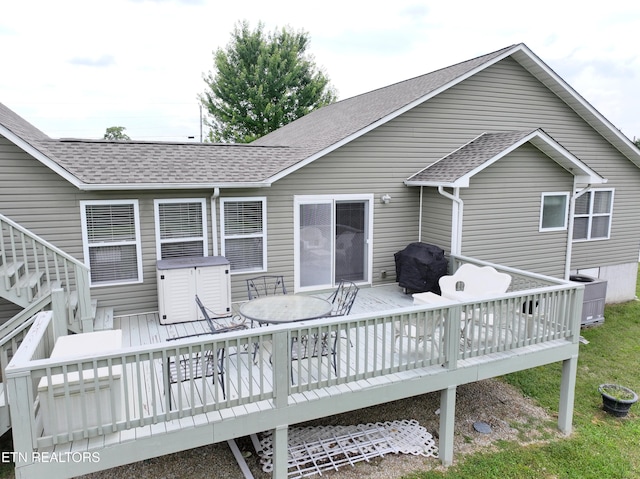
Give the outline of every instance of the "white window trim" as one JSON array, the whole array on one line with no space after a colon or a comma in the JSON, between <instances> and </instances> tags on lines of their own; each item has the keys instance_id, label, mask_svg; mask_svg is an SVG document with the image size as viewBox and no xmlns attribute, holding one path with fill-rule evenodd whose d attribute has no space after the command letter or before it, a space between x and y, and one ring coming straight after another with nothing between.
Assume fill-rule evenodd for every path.
<instances>
[{"instance_id":1,"label":"white window trim","mask_svg":"<svg viewBox=\"0 0 640 479\"><path fill-rule=\"evenodd\" d=\"M300 205L325 202L334 204L340 201L368 201L368 239L367 244L368 248L367 255L367 279L358 284L372 284L373 278L373 240L374 210L374 194L340 194L330 195L294 195L294 292L302 292L319 290L324 288L315 286L307 287L300 286L300 269L301 265L299 248L300 240ZM336 228L334 223L331 228Z\"/></svg>"},{"instance_id":2,"label":"white window trim","mask_svg":"<svg viewBox=\"0 0 640 479\"><path fill-rule=\"evenodd\" d=\"M90 269L90 258L89 251L90 249L88 237L86 210L86 206L95 205L105 205L132 204L134 208L134 214L135 242L128 242L123 244L135 244L136 247L137 267L138 276L136 280L117 282L92 284L91 275L89 277L90 287L102 287L115 286L129 284L138 284L143 282L143 274L141 245L140 224L139 205L138 200L92 200L80 201L81 219L81 225L83 245L84 263ZM101 246L95 244L91 246ZM107 243L102 246L107 246Z\"/></svg>"},{"instance_id":3,"label":"white window trim","mask_svg":"<svg viewBox=\"0 0 640 479\"><path fill-rule=\"evenodd\" d=\"M539 232L566 231L568 228L569 206L570 199L568 192L543 192L541 195L540 211L539 226ZM565 201L564 224L560 227L543 227L543 222L544 206L545 198L551 196L565 196Z\"/></svg>"},{"instance_id":4,"label":"white window trim","mask_svg":"<svg viewBox=\"0 0 640 479\"><path fill-rule=\"evenodd\" d=\"M203 241L203 256L208 256L208 241L207 208L207 200L202 198L182 198L178 199L154 199L154 215L156 242L156 256L158 260L162 260L161 253L161 246L165 243L178 243L190 241ZM203 237L188 237L166 240L161 239L160 229L159 208L161 204L176 204L179 203L201 203L202 209L202 223Z\"/></svg>"},{"instance_id":5,"label":"white window trim","mask_svg":"<svg viewBox=\"0 0 640 479\"><path fill-rule=\"evenodd\" d=\"M579 196L586 194L590 195L596 192L611 192L611 210L607 213L603 213L593 214L593 208L594 202L590 201L590 212L586 215L574 213L573 222L576 218L589 217L589 222L587 230L588 234L587 238L573 239L571 240L575 243L610 240L611 236L611 229L615 198L615 190L611 188L602 189L598 188L594 188L588 190ZM592 219L595 217L602 217L604 216L609 216L609 222L607 229L608 233L606 237L591 238L592 226Z\"/></svg>"},{"instance_id":6,"label":"white window trim","mask_svg":"<svg viewBox=\"0 0 640 479\"><path fill-rule=\"evenodd\" d=\"M267 197L226 197L220 199L220 226L221 254L224 258L225 254L226 242L227 238L262 238L263 252L263 264L261 269L243 270L230 271L230 275L238 274L257 273L266 272L268 268L267 253ZM262 234L238 235L227 236L225 229L225 220L224 205L228 202L262 202Z\"/></svg>"}]
</instances>

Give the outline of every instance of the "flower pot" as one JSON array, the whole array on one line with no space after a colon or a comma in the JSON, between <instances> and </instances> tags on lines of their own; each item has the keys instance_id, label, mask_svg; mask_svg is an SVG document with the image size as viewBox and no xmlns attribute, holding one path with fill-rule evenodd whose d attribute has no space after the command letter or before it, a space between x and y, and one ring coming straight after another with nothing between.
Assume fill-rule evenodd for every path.
<instances>
[{"instance_id":1,"label":"flower pot","mask_svg":"<svg viewBox=\"0 0 640 479\"><path fill-rule=\"evenodd\" d=\"M599 386L598 390L602 396L603 402L603 409L607 412L617 417L623 417L627 415L630 408L638 399L638 395L632 390L623 386L612 384L603 384Z\"/></svg>"}]
</instances>

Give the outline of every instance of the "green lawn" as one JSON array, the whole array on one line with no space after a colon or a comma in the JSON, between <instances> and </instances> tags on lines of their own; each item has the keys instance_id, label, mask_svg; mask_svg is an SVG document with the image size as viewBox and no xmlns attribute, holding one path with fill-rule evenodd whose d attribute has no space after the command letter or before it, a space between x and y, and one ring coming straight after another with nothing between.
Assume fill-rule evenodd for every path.
<instances>
[{"instance_id":1,"label":"green lawn","mask_svg":"<svg viewBox=\"0 0 640 479\"><path fill-rule=\"evenodd\" d=\"M603 383L619 383L640 393L640 300L606 307L604 325L581 330L589 344L581 344L577 376L573 434L569 437L526 446L510 442L500 443L497 452L481 453L462 458L445 472L432 471L411 475L413 479L444 478L448 479L469 478L479 479L500 478L597 479L640 478L640 403L634 405L626 418L616 418L603 412L601 398L596 388ZM521 389L526 394L553 413L558 411L561 369L559 363L507 375L505 380Z\"/></svg>"}]
</instances>

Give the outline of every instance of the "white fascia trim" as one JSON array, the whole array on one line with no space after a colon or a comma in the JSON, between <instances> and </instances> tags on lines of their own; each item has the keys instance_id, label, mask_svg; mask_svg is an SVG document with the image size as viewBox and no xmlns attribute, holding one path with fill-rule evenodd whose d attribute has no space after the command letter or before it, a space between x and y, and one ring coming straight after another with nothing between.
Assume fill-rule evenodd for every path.
<instances>
[{"instance_id":1,"label":"white fascia trim","mask_svg":"<svg viewBox=\"0 0 640 479\"><path fill-rule=\"evenodd\" d=\"M518 45L493 59L486 62L465 74L458 77L437 89L419 98L399 109L341 140L320 151L292 166L283 170L275 175L266 179L267 182L273 183L305 166L319 158L343 146L412 109L481 71L509 56L518 50Z\"/></svg>"},{"instance_id":2,"label":"white fascia trim","mask_svg":"<svg viewBox=\"0 0 640 479\"><path fill-rule=\"evenodd\" d=\"M413 181L405 180L404 183L407 186L417 186L432 187L455 188L464 188L469 187L469 183L468 178L464 178L454 181L456 182L449 182L427 181Z\"/></svg>"},{"instance_id":3,"label":"white fascia trim","mask_svg":"<svg viewBox=\"0 0 640 479\"><path fill-rule=\"evenodd\" d=\"M554 161L578 178L580 182L585 182L597 184L602 184L608 181L590 168L540 129L538 129L528 135L505 149L495 156L476 168L464 175L455 182L456 185L462 187L465 182L468 184L470 178L523 145L529 142ZM574 167L577 171L573 171Z\"/></svg>"},{"instance_id":4,"label":"white fascia trim","mask_svg":"<svg viewBox=\"0 0 640 479\"><path fill-rule=\"evenodd\" d=\"M116 184L90 184L82 183L78 185L79 189L85 191L129 190L175 190L229 188L262 188L271 186L271 182L250 182L246 183L219 183L215 184L191 183L178 184L146 183Z\"/></svg>"},{"instance_id":5,"label":"white fascia trim","mask_svg":"<svg viewBox=\"0 0 640 479\"><path fill-rule=\"evenodd\" d=\"M569 151L550 137L543 130L537 130L528 141L542 152L568 171L573 174L580 183L599 184L606 184L608 180L597 173Z\"/></svg>"},{"instance_id":6,"label":"white fascia trim","mask_svg":"<svg viewBox=\"0 0 640 479\"><path fill-rule=\"evenodd\" d=\"M466 143L457 148L443 157L440 158L434 162L430 165L425 167L405 180L405 185L430 186L442 186L447 187L462 186L460 185L456 185L457 181L445 183L439 182L427 182L415 181L411 179L416 177L429 168L442 161L446 158L470 144L486 134L488 133L484 132L477 136Z\"/></svg>"},{"instance_id":7,"label":"white fascia trim","mask_svg":"<svg viewBox=\"0 0 640 479\"><path fill-rule=\"evenodd\" d=\"M524 44L520 44L512 51L508 54L514 56L514 59L546 86L555 93L572 108L578 106L583 109L583 113L587 113L590 115L602 125L618 140L623 144L614 145L633 162L640 167L640 152L637 147L608 120L538 57ZM540 76L539 73L534 71L516 55L517 52L527 56L529 60L547 76L546 79L555 82L555 86L560 88L552 88L545 79ZM597 131L602 135L602 132L590 121L581 114L577 109L577 112ZM573 105L566 96L562 95L563 92L575 101L578 105ZM619 147L626 147L626 153Z\"/></svg>"},{"instance_id":8,"label":"white fascia trim","mask_svg":"<svg viewBox=\"0 0 640 479\"><path fill-rule=\"evenodd\" d=\"M0 134L6 138L23 151L30 155L57 174L78 188L83 183L76 177L63 168L57 163L30 144L0 124Z\"/></svg>"},{"instance_id":9,"label":"white fascia trim","mask_svg":"<svg viewBox=\"0 0 640 479\"><path fill-rule=\"evenodd\" d=\"M405 184L409 186L436 186L465 188L469 186L471 178L497 161L526 143L529 142L539 150L575 176L577 182L581 184L603 184L607 183L607 179L601 176L581 161L574 155L559 144L543 131L538 129L503 150L492 158L470 171L453 182L426 182L406 180ZM456 151L470 143L468 143L454 151ZM448 155L437 161L440 161L449 156ZM485 134L476 137L476 139Z\"/></svg>"}]
</instances>

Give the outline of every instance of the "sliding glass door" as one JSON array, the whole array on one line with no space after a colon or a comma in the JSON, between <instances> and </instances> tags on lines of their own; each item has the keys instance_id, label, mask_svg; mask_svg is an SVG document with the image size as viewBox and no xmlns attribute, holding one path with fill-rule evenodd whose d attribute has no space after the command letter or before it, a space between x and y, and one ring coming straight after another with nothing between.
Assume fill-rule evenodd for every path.
<instances>
[{"instance_id":1,"label":"sliding glass door","mask_svg":"<svg viewBox=\"0 0 640 479\"><path fill-rule=\"evenodd\" d=\"M296 270L296 288L302 290L334 287L342 279L357 282L370 282L371 254L370 244L372 219L371 196L344 195L342 196L299 196L295 198L295 212L296 248L295 254Z\"/></svg>"}]
</instances>

